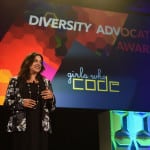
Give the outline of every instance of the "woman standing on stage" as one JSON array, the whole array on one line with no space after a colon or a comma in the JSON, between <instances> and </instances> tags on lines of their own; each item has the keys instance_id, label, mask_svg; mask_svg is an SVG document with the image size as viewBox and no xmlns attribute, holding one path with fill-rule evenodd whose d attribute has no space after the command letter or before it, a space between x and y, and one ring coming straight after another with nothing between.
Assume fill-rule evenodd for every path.
<instances>
[{"instance_id":1,"label":"woman standing on stage","mask_svg":"<svg viewBox=\"0 0 150 150\"><path fill-rule=\"evenodd\" d=\"M13 142L12 140L14 150L48 150L48 137L51 132L52 134L51 119L51 113L55 110L55 106L56 100L52 89L51 82L46 78L41 75L41 74L44 69L43 62L43 58L41 54L36 53L32 53L25 58L22 64L19 72L17 77L13 77L10 81L7 90L4 104L11 112L7 126L7 131L12 133L13 137Z\"/></svg>"}]
</instances>

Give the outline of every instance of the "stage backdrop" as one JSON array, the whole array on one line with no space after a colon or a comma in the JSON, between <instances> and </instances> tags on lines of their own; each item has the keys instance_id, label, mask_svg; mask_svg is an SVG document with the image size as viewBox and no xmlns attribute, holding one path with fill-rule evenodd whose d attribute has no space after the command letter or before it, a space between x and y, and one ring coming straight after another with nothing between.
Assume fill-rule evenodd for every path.
<instances>
[{"instance_id":1,"label":"stage backdrop","mask_svg":"<svg viewBox=\"0 0 150 150\"><path fill-rule=\"evenodd\" d=\"M54 91L57 101L57 107L70 108L97 109L120 109L129 110L150 111L150 71L149 67L150 63L150 19L148 16L136 15L128 13L123 13L80 7L81 6L61 5L42 1L44 2L32 3L28 4L22 14L19 15L2 38L0 42L0 48L1 52L0 59L0 102L3 106L5 92L10 78L17 75L21 63L25 56L32 52L37 52L42 54L44 58L44 63L46 70L42 73L52 81Z\"/></svg>"}]
</instances>

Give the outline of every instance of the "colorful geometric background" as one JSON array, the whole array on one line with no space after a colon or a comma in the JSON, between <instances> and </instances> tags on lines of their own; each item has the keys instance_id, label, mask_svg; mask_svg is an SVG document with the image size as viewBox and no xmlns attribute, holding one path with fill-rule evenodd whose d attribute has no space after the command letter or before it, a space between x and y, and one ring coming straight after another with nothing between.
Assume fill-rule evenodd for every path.
<instances>
[{"instance_id":1,"label":"colorful geometric background","mask_svg":"<svg viewBox=\"0 0 150 150\"><path fill-rule=\"evenodd\" d=\"M101 17L101 24L107 24L108 20L110 25L112 24L117 26L121 26L123 25L127 15L126 14L112 13L94 10L86 8L76 7L69 7L64 5L60 6L54 6L53 4L43 3L39 3L35 8L34 5L28 6L24 12L20 16L20 17L15 20L3 37L0 43L1 54L0 59L1 59L0 68L0 95L0 103L2 105L7 85L10 78L11 77L17 74L23 58L31 52L35 51L41 53L44 57L46 69L44 73L48 78L52 80L60 65L62 60L69 50L71 46L73 41L77 41L86 47L90 48L91 50L97 52L100 56L100 52L96 51L103 48L108 44L112 45L115 41L116 37L112 36L107 37L100 34L96 35L95 32L95 28L99 22L96 18L100 12L103 17ZM40 27L34 26L30 26L27 22L27 16L33 13L36 15L52 15L52 17L67 19L71 19L82 20L90 22L94 25L92 30L87 33L80 32L82 33L72 31L56 30L49 27L47 28ZM62 12L59 8L64 11L62 16ZM55 11L55 13L52 12ZM116 18L116 20L113 19Z\"/></svg>"},{"instance_id":2,"label":"colorful geometric background","mask_svg":"<svg viewBox=\"0 0 150 150\"><path fill-rule=\"evenodd\" d=\"M11 77L17 75L19 68L24 57L31 52L36 51L42 54L44 58L44 63L46 70L43 74L53 82L55 94L56 94L58 107L77 107L88 108L105 109L124 109L148 111L149 107L150 87L149 89L150 81L149 77L150 73L149 67L150 63L150 48L149 41L150 39L149 34L143 34L148 33L150 25L149 16L141 16L136 14L124 13L94 9L83 7L68 5L60 5L52 3L48 1L38 1L37 3L31 2L25 4L24 8L21 12L12 22L6 32L0 35L1 39L0 44L1 53L0 58L0 104L3 105L4 97L8 82ZM73 91L68 85L64 87L63 83L67 83L66 72L77 71L80 64L86 69L87 73L91 73L95 74L95 70L99 67L101 68L103 73L110 79L119 81L120 85L120 92L116 93L112 93L94 92L90 91L86 92L77 91ZM29 17L30 15L43 16L50 18L69 20L81 22L91 23L92 27L88 32L59 29L55 29L50 27L36 26L32 26L28 24ZM113 28L114 32L108 35L103 31L96 35L97 27L100 25L104 27L108 26ZM69 92L74 94L74 99L65 98ZM93 57L89 57L81 52L85 50L94 56ZM72 56L69 52L76 49L78 52ZM123 27L123 31L118 32L118 27L122 29ZM132 36L133 32L137 34L136 36ZM90 100L88 95L90 95L92 100ZM63 93L64 89L66 93Z\"/></svg>"}]
</instances>

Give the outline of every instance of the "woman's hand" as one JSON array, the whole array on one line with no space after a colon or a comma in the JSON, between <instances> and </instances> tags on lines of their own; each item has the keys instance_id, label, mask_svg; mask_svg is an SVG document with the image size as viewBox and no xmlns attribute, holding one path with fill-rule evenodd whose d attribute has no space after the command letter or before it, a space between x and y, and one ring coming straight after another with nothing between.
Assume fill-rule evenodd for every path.
<instances>
[{"instance_id":1,"label":"woman's hand","mask_svg":"<svg viewBox=\"0 0 150 150\"><path fill-rule=\"evenodd\" d=\"M23 99L22 104L24 107L31 108L35 107L37 104L35 100L31 99Z\"/></svg>"},{"instance_id":2,"label":"woman's hand","mask_svg":"<svg viewBox=\"0 0 150 150\"><path fill-rule=\"evenodd\" d=\"M43 90L43 92L42 90L41 95L44 100L51 99L53 98L53 92L51 90L47 89Z\"/></svg>"}]
</instances>

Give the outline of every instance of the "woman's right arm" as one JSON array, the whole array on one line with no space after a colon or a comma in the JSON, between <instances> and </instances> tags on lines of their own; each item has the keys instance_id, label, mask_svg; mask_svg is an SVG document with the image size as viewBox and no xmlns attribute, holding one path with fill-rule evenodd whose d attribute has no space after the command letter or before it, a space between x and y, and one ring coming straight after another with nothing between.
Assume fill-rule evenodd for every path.
<instances>
[{"instance_id":1,"label":"woman's right arm","mask_svg":"<svg viewBox=\"0 0 150 150\"><path fill-rule=\"evenodd\" d=\"M4 103L4 107L5 106L12 109L17 109L22 107L22 100L23 100L20 95L19 92L19 88L17 88L17 80L16 78L12 78L9 82L6 92Z\"/></svg>"}]
</instances>

